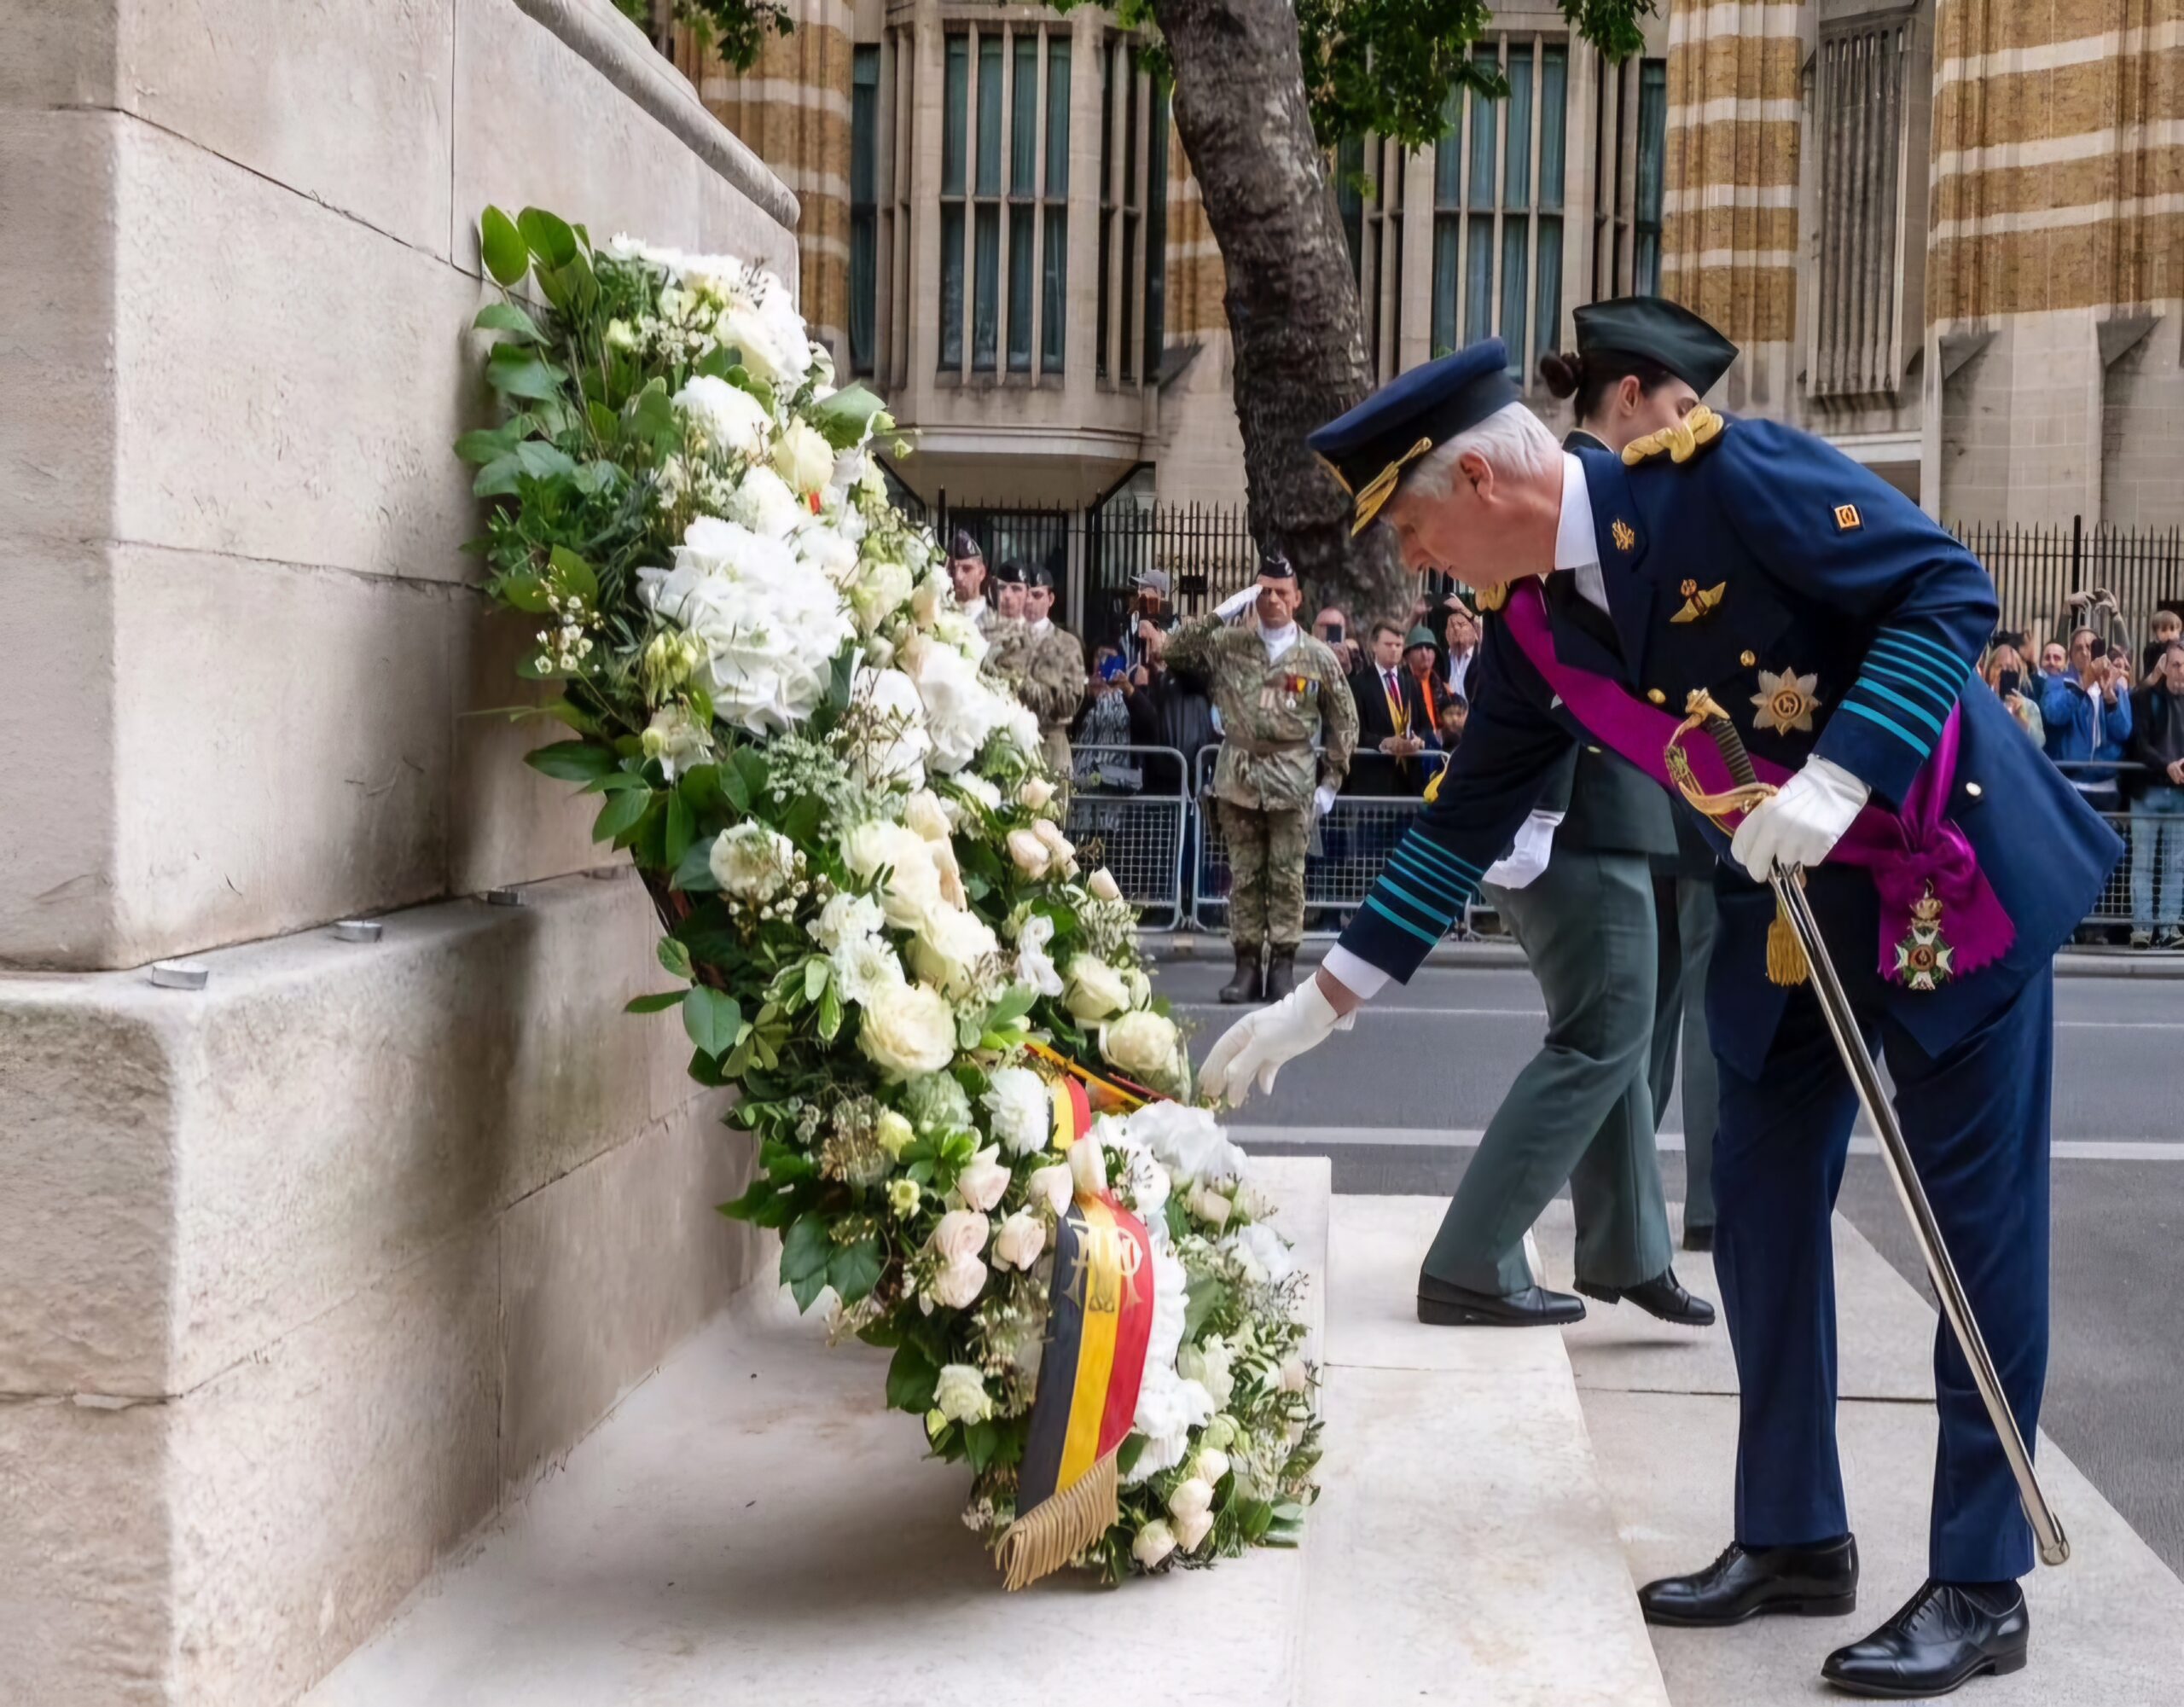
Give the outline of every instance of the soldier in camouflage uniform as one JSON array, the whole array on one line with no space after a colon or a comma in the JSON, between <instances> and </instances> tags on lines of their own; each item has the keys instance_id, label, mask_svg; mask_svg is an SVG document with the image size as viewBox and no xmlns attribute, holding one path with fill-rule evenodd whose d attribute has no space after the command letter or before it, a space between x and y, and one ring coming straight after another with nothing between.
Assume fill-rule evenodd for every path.
<instances>
[{"instance_id":1,"label":"soldier in camouflage uniform","mask_svg":"<svg viewBox=\"0 0 2184 1707\"><path fill-rule=\"evenodd\" d=\"M1293 618L1301 596L1291 565L1277 555L1263 560L1258 584L1205 618L1165 636L1159 650L1169 665L1205 674L1224 731L1213 785L1233 877L1229 908L1235 976L1218 994L1224 1003L1277 999L1291 991L1304 914L1304 872L1312 820L1326 810L1349 766L1359 726L1356 706L1337 657L1324 643L1298 630ZM1230 628L1225 620L1240 615L1248 599L1257 623ZM1324 748L1315 758L1314 738L1323 734ZM1261 975L1261 941L1266 944L1265 972Z\"/></svg>"},{"instance_id":2,"label":"soldier in camouflage uniform","mask_svg":"<svg viewBox=\"0 0 2184 1707\"><path fill-rule=\"evenodd\" d=\"M1033 638L1025 613L1029 577L1020 562L1006 561L992 572L988 583L994 599L992 615L985 630L988 644L987 669L1002 680L1020 697L1033 647Z\"/></svg>"},{"instance_id":3,"label":"soldier in camouflage uniform","mask_svg":"<svg viewBox=\"0 0 2184 1707\"><path fill-rule=\"evenodd\" d=\"M1052 573L1042 566L1030 571L1025 614L1032 642L1018 696L1039 720L1045 761L1066 792L1072 770L1067 729L1083 705L1088 677L1083 647L1078 637L1051 619L1054 595Z\"/></svg>"}]
</instances>

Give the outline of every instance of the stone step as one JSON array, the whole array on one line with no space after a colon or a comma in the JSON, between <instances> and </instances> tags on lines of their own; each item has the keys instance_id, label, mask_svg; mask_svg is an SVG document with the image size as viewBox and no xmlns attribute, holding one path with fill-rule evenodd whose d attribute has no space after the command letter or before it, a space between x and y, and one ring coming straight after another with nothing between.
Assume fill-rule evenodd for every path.
<instances>
[{"instance_id":1,"label":"stone step","mask_svg":"<svg viewBox=\"0 0 2184 1707\"><path fill-rule=\"evenodd\" d=\"M1331 1210L1325 1491L1313 1517L1302 1698L1314 1707L1424 1700L1527 1707L1667 1707L1669 1698L1641 1618L1560 1335L1542 1331L1424 1329L1414 1320L1415 1274L1443 1210L1438 1198L1341 1196Z\"/></svg>"},{"instance_id":2,"label":"stone step","mask_svg":"<svg viewBox=\"0 0 2184 1707\"><path fill-rule=\"evenodd\" d=\"M1078 1577L1054 1577L1017 1597L1003 1594L986 1551L960 1524L964 1473L924 1460L915 1420L881 1408L886 1355L854 1344L827 1350L818 1322L798 1318L784 1293L752 1286L569 1454L563 1470L428 1582L388 1627L305 1698L311 1707L659 1707L728 1701L905 1703L973 1699L1112 1707L1120 1666L1158 1698L1247 1707L1297 1701L1306 1578L1306 1550L1276 1551L1104 1593ZM1329 1170L1323 1158L1263 1162L1256 1170L1312 1274L1327 1274Z\"/></svg>"}]
</instances>

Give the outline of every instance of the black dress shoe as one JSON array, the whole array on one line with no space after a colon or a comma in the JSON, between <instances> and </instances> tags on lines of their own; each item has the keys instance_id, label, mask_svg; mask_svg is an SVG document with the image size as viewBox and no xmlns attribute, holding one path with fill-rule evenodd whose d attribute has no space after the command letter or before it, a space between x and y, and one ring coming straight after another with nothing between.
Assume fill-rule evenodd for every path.
<instances>
[{"instance_id":1,"label":"black dress shoe","mask_svg":"<svg viewBox=\"0 0 2184 1707\"><path fill-rule=\"evenodd\" d=\"M1422 1324L1442 1326L1514 1327L1562 1327L1583 1320L1586 1313L1583 1302L1575 1297L1547 1290L1536 1285L1515 1294L1502 1295L1477 1292L1421 1275L1417 1297L1417 1315Z\"/></svg>"},{"instance_id":2,"label":"black dress shoe","mask_svg":"<svg viewBox=\"0 0 2184 1707\"><path fill-rule=\"evenodd\" d=\"M1930 1581L1870 1637L1831 1653L1822 1666L1822 1677L1839 1690L1859 1696L1894 1699L1925 1698L1949 1693L1976 1676L2013 1674L2026 1665L2030 1616L2017 1584L1960 1585Z\"/></svg>"},{"instance_id":3,"label":"black dress shoe","mask_svg":"<svg viewBox=\"0 0 2184 1707\"><path fill-rule=\"evenodd\" d=\"M1734 1542L1710 1566L1693 1575L1659 1579L1639 1589L1642 1615L1648 1623L1686 1627L1728 1626L1761 1614L1787 1613L1812 1617L1845 1615L1855 1610L1858 1567L1855 1538L1847 1535L1837 1540L1809 1545L1750 1550Z\"/></svg>"},{"instance_id":4,"label":"black dress shoe","mask_svg":"<svg viewBox=\"0 0 2184 1707\"><path fill-rule=\"evenodd\" d=\"M1711 1226L1687 1226L1682 1235L1682 1248L1687 1251L1697 1253L1710 1253L1714 1248L1714 1228Z\"/></svg>"},{"instance_id":5,"label":"black dress shoe","mask_svg":"<svg viewBox=\"0 0 2184 1707\"><path fill-rule=\"evenodd\" d=\"M1577 1292L1611 1304L1626 1299L1659 1320L1678 1326L1701 1327L1711 1325L1716 1315L1711 1303L1689 1292L1676 1278L1671 1269L1655 1277L1632 1287L1621 1289L1595 1286L1581 1280L1576 1283Z\"/></svg>"}]
</instances>

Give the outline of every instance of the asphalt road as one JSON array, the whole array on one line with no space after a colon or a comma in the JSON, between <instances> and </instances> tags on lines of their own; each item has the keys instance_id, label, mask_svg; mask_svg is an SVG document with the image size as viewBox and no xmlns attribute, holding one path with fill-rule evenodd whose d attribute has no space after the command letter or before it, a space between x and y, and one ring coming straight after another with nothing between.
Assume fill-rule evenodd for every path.
<instances>
[{"instance_id":1,"label":"asphalt road","mask_svg":"<svg viewBox=\"0 0 2184 1707\"><path fill-rule=\"evenodd\" d=\"M2184 981L2073 978L2057 981L2053 1207L2053 1327L2044 1426L2173 1570L2184 1567ZM1427 968L1364 1010L1355 1030L1285 1069L1275 1094L1240 1111L1237 1136L1256 1151L1331 1155L1337 1192L1446 1194L1461 1176L1481 1129L1544 1031L1544 1010L1530 973L1519 969ZM1879 1158L1853 1154L1840 1209L1913 1283L1925 1286L1924 1272ZM1214 1003L1226 966L1180 961L1161 968L1159 983L1188 1025L1198 1058L1237 1011ZM1672 1201L1684 1192L1680 1129L1662 1135L1664 1177Z\"/></svg>"}]
</instances>

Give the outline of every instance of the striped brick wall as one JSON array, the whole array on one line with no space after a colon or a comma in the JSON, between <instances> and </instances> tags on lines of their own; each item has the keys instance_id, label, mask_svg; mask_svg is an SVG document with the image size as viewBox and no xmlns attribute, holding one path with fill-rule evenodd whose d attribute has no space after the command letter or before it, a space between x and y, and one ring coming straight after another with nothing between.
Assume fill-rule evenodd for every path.
<instances>
[{"instance_id":1,"label":"striped brick wall","mask_svg":"<svg viewBox=\"0 0 2184 1707\"><path fill-rule=\"evenodd\" d=\"M2184 0L1937 0L1932 175L1934 199L1927 279L1928 314L1938 332L2005 315L2083 308L2129 308L2184 295Z\"/></svg>"},{"instance_id":2,"label":"striped brick wall","mask_svg":"<svg viewBox=\"0 0 2184 1707\"><path fill-rule=\"evenodd\" d=\"M1171 122L1169 149L1170 177L1167 193L1166 276L1165 291L1165 327L1170 342L1227 334L1224 266L1201 200L1199 189Z\"/></svg>"},{"instance_id":3,"label":"striped brick wall","mask_svg":"<svg viewBox=\"0 0 2184 1707\"><path fill-rule=\"evenodd\" d=\"M800 302L804 316L845 369L853 15L850 0L789 0L795 26L791 35L770 38L750 73L735 75L712 52L700 54L687 31L677 28L676 61L709 108L781 177L799 200Z\"/></svg>"},{"instance_id":4,"label":"striped brick wall","mask_svg":"<svg viewBox=\"0 0 2184 1707\"><path fill-rule=\"evenodd\" d=\"M1707 317L1745 349L1740 381L1758 397L1778 395L1795 326L1798 231L1798 193L1805 8L1796 0L1720 0L1699 5L1676 0L1669 18L1668 101L1662 292Z\"/></svg>"}]
</instances>

